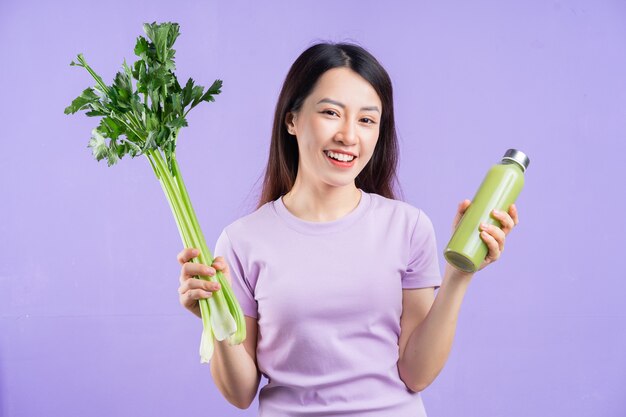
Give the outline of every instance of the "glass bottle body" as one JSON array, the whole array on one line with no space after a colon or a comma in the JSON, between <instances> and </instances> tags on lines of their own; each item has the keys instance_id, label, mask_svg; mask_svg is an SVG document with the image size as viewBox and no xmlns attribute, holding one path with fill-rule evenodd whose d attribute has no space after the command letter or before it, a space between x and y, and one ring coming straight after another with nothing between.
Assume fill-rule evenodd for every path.
<instances>
[{"instance_id":1,"label":"glass bottle body","mask_svg":"<svg viewBox=\"0 0 626 417\"><path fill-rule=\"evenodd\" d=\"M480 266L488 254L488 247L480 236L480 223L486 223L501 227L500 221L490 215L494 209L508 213L510 207L517 199L524 185L524 169L517 163L503 159L503 163L494 165L488 172L472 200L471 204L465 212L444 251L444 257L453 266L465 272L475 272Z\"/></svg>"}]
</instances>

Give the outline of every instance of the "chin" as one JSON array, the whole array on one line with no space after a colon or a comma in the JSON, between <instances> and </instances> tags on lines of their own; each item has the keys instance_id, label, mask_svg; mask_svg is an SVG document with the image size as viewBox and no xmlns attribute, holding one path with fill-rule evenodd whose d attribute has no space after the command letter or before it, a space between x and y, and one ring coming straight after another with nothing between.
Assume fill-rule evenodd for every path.
<instances>
[{"instance_id":1,"label":"chin","mask_svg":"<svg viewBox=\"0 0 626 417\"><path fill-rule=\"evenodd\" d=\"M356 177L349 177L351 178L346 178L341 180L335 179L330 179L330 178L324 181L326 184L332 187L345 187L355 185L355 183Z\"/></svg>"}]
</instances>

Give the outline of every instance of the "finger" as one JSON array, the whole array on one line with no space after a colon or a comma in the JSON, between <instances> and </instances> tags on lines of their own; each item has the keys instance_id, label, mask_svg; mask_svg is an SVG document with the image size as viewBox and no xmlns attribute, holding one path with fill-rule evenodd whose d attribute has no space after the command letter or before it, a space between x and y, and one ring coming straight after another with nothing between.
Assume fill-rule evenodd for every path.
<instances>
[{"instance_id":1,"label":"finger","mask_svg":"<svg viewBox=\"0 0 626 417\"><path fill-rule=\"evenodd\" d=\"M178 292L182 295L187 293L188 291L199 290L210 292L218 291L221 287L219 283L195 278L184 281L179 287Z\"/></svg>"},{"instance_id":2,"label":"finger","mask_svg":"<svg viewBox=\"0 0 626 417\"><path fill-rule=\"evenodd\" d=\"M219 256L214 259L214 261L212 265L216 270L219 270L226 274L229 274L230 270L228 265L224 258L221 256Z\"/></svg>"},{"instance_id":3,"label":"finger","mask_svg":"<svg viewBox=\"0 0 626 417\"><path fill-rule=\"evenodd\" d=\"M464 213L471 204L471 200L467 199L465 199L459 203L458 208L458 210L462 216Z\"/></svg>"},{"instance_id":4,"label":"finger","mask_svg":"<svg viewBox=\"0 0 626 417\"><path fill-rule=\"evenodd\" d=\"M183 294L182 295L189 300L192 300L197 301L197 300L210 298L212 296L212 292L207 291L199 289L195 289L193 290L189 290Z\"/></svg>"},{"instance_id":5,"label":"finger","mask_svg":"<svg viewBox=\"0 0 626 417\"><path fill-rule=\"evenodd\" d=\"M515 225L513 218L508 214L498 210L493 210L492 214L494 218L495 218L499 221L501 225L501 229L504 231L505 235L511 231Z\"/></svg>"},{"instance_id":6,"label":"finger","mask_svg":"<svg viewBox=\"0 0 626 417\"><path fill-rule=\"evenodd\" d=\"M481 230L486 232L497 242L499 251L501 252L504 250L504 246L506 235L504 231L500 228L494 225L489 224L485 223L481 223Z\"/></svg>"},{"instance_id":7,"label":"finger","mask_svg":"<svg viewBox=\"0 0 626 417\"><path fill-rule=\"evenodd\" d=\"M499 247L499 244L494 237L487 232L488 231L484 231L479 234L488 247L489 251L487 257L493 261L497 260L501 256L501 251Z\"/></svg>"},{"instance_id":8,"label":"finger","mask_svg":"<svg viewBox=\"0 0 626 417\"><path fill-rule=\"evenodd\" d=\"M184 278L191 278L196 276L211 277L216 274L216 270L212 267L203 264L197 263L189 262L184 264L181 270L182 274Z\"/></svg>"},{"instance_id":9,"label":"finger","mask_svg":"<svg viewBox=\"0 0 626 417\"><path fill-rule=\"evenodd\" d=\"M519 219L517 207L515 205L513 203L509 209L509 213L512 218L514 222L514 225L518 225L519 223Z\"/></svg>"},{"instance_id":10,"label":"finger","mask_svg":"<svg viewBox=\"0 0 626 417\"><path fill-rule=\"evenodd\" d=\"M200 263L186 262L181 269L180 282L187 280L196 276L208 276L210 277L216 274L216 269Z\"/></svg>"},{"instance_id":11,"label":"finger","mask_svg":"<svg viewBox=\"0 0 626 417\"><path fill-rule=\"evenodd\" d=\"M218 272L218 280L225 279L228 284L232 285L232 279L230 273L230 267L226 261L223 257L219 256L214 259L212 266L215 267Z\"/></svg>"},{"instance_id":12,"label":"finger","mask_svg":"<svg viewBox=\"0 0 626 417\"><path fill-rule=\"evenodd\" d=\"M457 213L453 222L453 227L456 228L456 227L460 221L468 207L471 205L471 200L467 199L465 199L459 204L457 209Z\"/></svg>"},{"instance_id":13,"label":"finger","mask_svg":"<svg viewBox=\"0 0 626 417\"><path fill-rule=\"evenodd\" d=\"M189 261L200 254L200 250L193 248L184 248L177 256L178 263L182 265Z\"/></svg>"}]
</instances>

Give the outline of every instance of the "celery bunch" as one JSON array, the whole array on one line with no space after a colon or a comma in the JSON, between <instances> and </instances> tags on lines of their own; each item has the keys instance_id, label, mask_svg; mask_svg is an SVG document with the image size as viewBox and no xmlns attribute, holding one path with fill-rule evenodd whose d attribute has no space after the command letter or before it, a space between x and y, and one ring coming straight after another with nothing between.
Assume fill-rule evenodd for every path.
<instances>
[{"instance_id":1,"label":"celery bunch","mask_svg":"<svg viewBox=\"0 0 626 417\"><path fill-rule=\"evenodd\" d=\"M86 89L65 110L65 114L73 114L84 109L89 117L102 117L98 126L92 130L88 146L97 160L106 159L109 167L128 154L132 158L143 155L147 158L164 191L175 219L184 245L200 249L200 255L192 261L212 265L214 258L207 246L182 178L175 152L179 130L187 125L186 117L190 110L203 101L210 102L221 92L222 81L217 79L205 93L203 86L195 85L191 77L182 88L173 72L175 68L173 44L179 35L179 25L175 23L155 23L143 25L147 39L142 36L138 37L134 51L139 58L131 67L123 62L123 70L117 73L112 85L106 85L87 63L82 54L78 54L77 61L69 65L83 67L95 80L95 86ZM240 344L245 338L245 324L242 311L227 281L219 270L215 277L197 277L220 282L221 288L210 299L200 301L203 329L200 347L201 362L208 362L213 352L213 335L219 341L227 339L230 344Z\"/></svg>"}]
</instances>

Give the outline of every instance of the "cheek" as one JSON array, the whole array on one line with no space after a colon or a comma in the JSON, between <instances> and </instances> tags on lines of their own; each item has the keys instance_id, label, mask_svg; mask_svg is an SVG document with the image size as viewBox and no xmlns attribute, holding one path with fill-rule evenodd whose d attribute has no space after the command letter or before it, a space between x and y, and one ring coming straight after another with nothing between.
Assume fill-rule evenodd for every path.
<instances>
[{"instance_id":1,"label":"cheek","mask_svg":"<svg viewBox=\"0 0 626 417\"><path fill-rule=\"evenodd\" d=\"M315 141L318 136L320 136L320 132L324 129L323 125L320 121L315 118L303 118L300 122L298 126L298 137L301 137L307 142Z\"/></svg>"},{"instance_id":2,"label":"cheek","mask_svg":"<svg viewBox=\"0 0 626 417\"><path fill-rule=\"evenodd\" d=\"M301 134L297 137L299 152L300 156L302 160L312 161L323 155L321 151L322 142L319 138L319 132L314 129L309 129L305 131L301 131Z\"/></svg>"},{"instance_id":3,"label":"cheek","mask_svg":"<svg viewBox=\"0 0 626 417\"><path fill-rule=\"evenodd\" d=\"M364 142L367 154L368 154L370 158L373 154L378 142L378 139L379 133L377 129L375 132L370 132Z\"/></svg>"},{"instance_id":4,"label":"cheek","mask_svg":"<svg viewBox=\"0 0 626 417\"><path fill-rule=\"evenodd\" d=\"M307 128L307 136L313 141L319 141L321 140L330 133L330 129L328 121L321 119L323 118L317 118L315 117L310 119Z\"/></svg>"}]
</instances>

